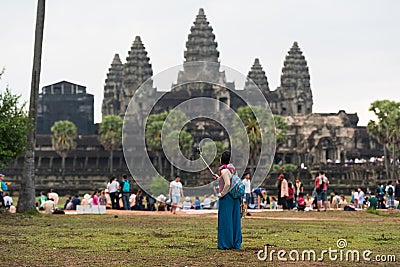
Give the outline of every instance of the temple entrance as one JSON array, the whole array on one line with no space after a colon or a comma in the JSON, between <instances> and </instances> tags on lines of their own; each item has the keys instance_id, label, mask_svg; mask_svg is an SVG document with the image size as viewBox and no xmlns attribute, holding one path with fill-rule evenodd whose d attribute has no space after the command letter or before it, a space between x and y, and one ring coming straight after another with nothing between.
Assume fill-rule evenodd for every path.
<instances>
[{"instance_id":1,"label":"temple entrance","mask_svg":"<svg viewBox=\"0 0 400 267\"><path fill-rule=\"evenodd\" d=\"M333 145L332 139L329 137L323 137L325 138L321 138L318 144L317 148L319 156L320 162L325 164L328 163L334 162L335 158L335 149Z\"/></svg>"}]
</instances>

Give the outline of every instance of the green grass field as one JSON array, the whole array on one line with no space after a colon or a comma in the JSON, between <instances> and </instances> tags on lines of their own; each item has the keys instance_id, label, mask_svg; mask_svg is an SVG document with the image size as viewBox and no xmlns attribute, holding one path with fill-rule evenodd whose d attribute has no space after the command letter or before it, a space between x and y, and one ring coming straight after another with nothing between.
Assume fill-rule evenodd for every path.
<instances>
[{"instance_id":1,"label":"green grass field","mask_svg":"<svg viewBox=\"0 0 400 267\"><path fill-rule=\"evenodd\" d=\"M313 249L319 258L321 250L337 249L337 240L343 237L347 242L347 246L344 250L372 250L371 259L378 255L395 255L397 262L386 262L381 266L397 266L400 259L400 234L399 229L400 213L387 211L376 214L361 212L327 211L329 212L270 212L256 213L242 220L243 228L243 248L239 251L220 251L216 249L217 219L215 215L193 215L189 216L154 213L147 215L139 215L133 212L129 215L36 215L0 214L0 242L1 246L0 261L2 266L281 266L289 263L280 262L275 252L273 260L260 261L257 257L257 252L264 249L266 243L275 245L268 250L284 250L288 253L293 250L303 251ZM330 261L327 254L324 261L303 261L295 264L301 266L376 266L378 262Z\"/></svg>"}]
</instances>

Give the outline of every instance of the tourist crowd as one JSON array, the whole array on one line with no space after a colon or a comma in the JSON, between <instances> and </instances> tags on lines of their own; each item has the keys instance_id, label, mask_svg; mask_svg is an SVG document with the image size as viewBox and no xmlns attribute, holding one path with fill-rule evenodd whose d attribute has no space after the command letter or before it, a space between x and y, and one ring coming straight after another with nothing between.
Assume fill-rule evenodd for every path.
<instances>
[{"instance_id":1,"label":"tourist crowd","mask_svg":"<svg viewBox=\"0 0 400 267\"><path fill-rule=\"evenodd\" d=\"M350 210L371 208L372 209L400 209L400 184L398 180L394 186L390 180L385 184L379 183L373 191L368 187L364 190L360 187L350 191L348 196L329 191L329 179L321 171L314 181L314 187L311 191L306 192L303 184L298 177L292 182L287 180L284 174L279 174L277 185L278 192L277 196L270 196L267 189L262 187L251 188L251 178L249 172L243 175L242 181L245 186L245 194L242 199L248 216L253 209L265 209L276 210L280 209L302 211L338 209ZM94 190L93 192L84 194L81 199L79 195L69 196L61 209L68 210L76 210L78 205L87 206L103 205L108 209L117 209L147 211L169 211L174 213L178 210L203 209L218 209L218 199L215 192L218 192L218 183L214 183L214 194L191 198L185 195L179 175L170 184L169 191L155 198L145 193L141 189L133 190L127 176L123 175L120 179L112 177L103 190ZM36 202L37 209L48 213L53 213L58 210L59 202L59 195L51 189L47 192L40 192ZM7 184L4 180L4 175L0 174L0 202L1 206L15 212L12 198L7 191Z\"/></svg>"}]
</instances>

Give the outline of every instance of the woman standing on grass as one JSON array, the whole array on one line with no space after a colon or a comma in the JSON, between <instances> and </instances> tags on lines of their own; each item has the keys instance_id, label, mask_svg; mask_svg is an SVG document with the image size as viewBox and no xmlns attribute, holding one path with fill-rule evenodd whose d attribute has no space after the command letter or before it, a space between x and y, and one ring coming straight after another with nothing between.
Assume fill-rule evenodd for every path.
<instances>
[{"instance_id":1,"label":"woman standing on grass","mask_svg":"<svg viewBox=\"0 0 400 267\"><path fill-rule=\"evenodd\" d=\"M240 199L234 199L229 193L232 175L235 171L234 165L230 164L229 165L231 154L228 150L222 153L220 161L221 165L219 169L219 175L215 175L219 184L219 191L218 196L219 200L218 219L218 249L224 250L227 249L241 249L242 237L241 228Z\"/></svg>"}]
</instances>

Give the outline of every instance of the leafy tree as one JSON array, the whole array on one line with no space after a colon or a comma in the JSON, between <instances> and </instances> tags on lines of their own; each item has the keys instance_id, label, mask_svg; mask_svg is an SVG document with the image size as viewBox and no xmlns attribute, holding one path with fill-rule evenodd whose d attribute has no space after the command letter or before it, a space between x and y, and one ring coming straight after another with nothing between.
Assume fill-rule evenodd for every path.
<instances>
[{"instance_id":1,"label":"leafy tree","mask_svg":"<svg viewBox=\"0 0 400 267\"><path fill-rule=\"evenodd\" d=\"M208 162L212 161L210 165L216 167L219 165L219 159L220 161L219 155L221 155L223 151L224 151L229 148L223 143L225 142L216 141L214 142L206 142L201 148L204 159ZM213 147L214 147L215 145L216 150L214 155L212 148Z\"/></svg>"},{"instance_id":2,"label":"leafy tree","mask_svg":"<svg viewBox=\"0 0 400 267\"><path fill-rule=\"evenodd\" d=\"M243 124L245 128L248 138L250 153L250 158L249 163L254 166L257 161L261 152L262 142L272 142L271 138L275 137L278 144L286 141L287 135L287 126L285 122L282 118L278 116L274 116L275 122L275 135L270 135L270 130L272 128L274 127L272 120L269 120L270 116L264 108L260 107L256 107L244 106L239 108L237 113ZM240 129L240 123L236 118L233 122L236 134L237 135L235 139L240 142L244 142ZM260 124L265 126L270 129L265 129L260 130ZM257 114L257 118L256 117L255 113ZM257 121L258 117L259 121Z\"/></svg>"},{"instance_id":3,"label":"leafy tree","mask_svg":"<svg viewBox=\"0 0 400 267\"><path fill-rule=\"evenodd\" d=\"M106 115L103 119L99 127L99 140L106 150L110 152L110 156L109 160L110 164L110 173L114 172L113 171L113 152L121 146L122 142L122 131L123 121L120 116L112 115Z\"/></svg>"},{"instance_id":4,"label":"leafy tree","mask_svg":"<svg viewBox=\"0 0 400 267\"><path fill-rule=\"evenodd\" d=\"M25 104L20 105L19 102L20 96L13 95L7 87L6 92L0 94L0 168L7 164L12 160L24 154L27 149L27 141L26 137L28 132L32 130L31 121L26 111L24 110Z\"/></svg>"},{"instance_id":5,"label":"leafy tree","mask_svg":"<svg viewBox=\"0 0 400 267\"><path fill-rule=\"evenodd\" d=\"M287 124L284 119L281 116L277 115L273 115L274 118L276 130L276 136L275 134L276 140L276 146L277 148L286 143L287 139Z\"/></svg>"},{"instance_id":6,"label":"leafy tree","mask_svg":"<svg viewBox=\"0 0 400 267\"><path fill-rule=\"evenodd\" d=\"M168 111L164 111L164 112L156 114L152 114L147 118L146 123L145 133L146 143L149 150L153 152L157 159L158 163L157 164L160 172L161 170L162 172L162 146L161 141L162 129L164 122L168 115Z\"/></svg>"},{"instance_id":7,"label":"leafy tree","mask_svg":"<svg viewBox=\"0 0 400 267\"><path fill-rule=\"evenodd\" d=\"M56 152L62 159L61 170L62 168L62 180L66 179L65 178L65 160L68 155L68 153L76 148L76 144L75 140L77 136L77 128L74 123L67 120L61 120L63 121L58 121L51 127L51 131L53 134L51 139L53 148Z\"/></svg>"},{"instance_id":8,"label":"leafy tree","mask_svg":"<svg viewBox=\"0 0 400 267\"><path fill-rule=\"evenodd\" d=\"M250 154L249 157L250 157L249 162L253 166L257 160L260 153L262 141L261 131L258 122L254 113L252 109L257 107L244 106L239 108L237 113L243 124L248 138ZM238 131L241 127L240 122L235 119L233 123L237 135L239 135L239 138L236 138L238 141L243 140L244 143L246 141L242 139L241 133Z\"/></svg>"},{"instance_id":9,"label":"leafy tree","mask_svg":"<svg viewBox=\"0 0 400 267\"><path fill-rule=\"evenodd\" d=\"M37 6L36 23L35 34L34 53L32 75L29 111L29 116L31 119L32 126L36 125L38 98L40 79L41 65L42 49L45 14L45 0L37 0ZM36 211L35 204L35 167L34 152L36 140L35 131L30 131L27 136L27 150L25 155L22 178L21 181L19 194L20 196L17 207L17 212L26 212L32 210Z\"/></svg>"},{"instance_id":10,"label":"leafy tree","mask_svg":"<svg viewBox=\"0 0 400 267\"><path fill-rule=\"evenodd\" d=\"M384 150L386 173L395 179L396 179L397 170L395 157L396 157L395 151L399 148L400 140L400 102L398 102L387 100L379 100L372 102L369 110L376 114L377 120L370 120L367 126L367 129L370 135L374 137L379 143L383 145ZM393 164L391 173L389 167L390 163L389 158L389 153L390 149L392 150Z\"/></svg>"},{"instance_id":11,"label":"leafy tree","mask_svg":"<svg viewBox=\"0 0 400 267\"><path fill-rule=\"evenodd\" d=\"M298 169L298 166L294 164L288 163L286 163L281 166L278 164L274 164L273 166L273 170L276 171L282 171L282 170L286 172L294 171Z\"/></svg>"},{"instance_id":12,"label":"leafy tree","mask_svg":"<svg viewBox=\"0 0 400 267\"><path fill-rule=\"evenodd\" d=\"M164 142L164 146L169 148L169 152L173 155L169 155L174 158L178 158L177 152L178 154L179 150L186 158L190 158L191 154L192 154L193 142L193 136L184 129L180 131L176 130L169 132L163 141ZM172 163L171 162L170 175L172 178L174 174L174 167ZM175 140L178 140L178 144L176 144Z\"/></svg>"},{"instance_id":13,"label":"leafy tree","mask_svg":"<svg viewBox=\"0 0 400 267\"><path fill-rule=\"evenodd\" d=\"M145 135L146 139L147 147L153 152L156 157L158 161L158 167L161 172L162 170L162 145L161 141L162 129L164 122L155 120L150 123L146 125L147 127Z\"/></svg>"},{"instance_id":14,"label":"leafy tree","mask_svg":"<svg viewBox=\"0 0 400 267\"><path fill-rule=\"evenodd\" d=\"M157 114L152 114L147 118L146 125L146 131L145 133L147 148L154 153L157 158L160 173L163 171L162 165L163 149L163 143L175 153L179 150L182 152L185 157L190 158L192 152L193 138L191 134L186 131L186 127L183 127L181 131L177 129L187 121L186 115L180 111L174 110L169 112L167 111ZM175 147L177 143L173 142L179 138L179 147ZM173 175L174 169L171 163L170 173Z\"/></svg>"},{"instance_id":15,"label":"leafy tree","mask_svg":"<svg viewBox=\"0 0 400 267\"><path fill-rule=\"evenodd\" d=\"M164 122L167 117L169 113L168 111L165 111L160 113L154 114L152 114L147 118L146 123L146 128L149 124L150 125L155 121L160 121Z\"/></svg>"},{"instance_id":16,"label":"leafy tree","mask_svg":"<svg viewBox=\"0 0 400 267\"><path fill-rule=\"evenodd\" d=\"M192 154L193 144L193 136L184 129L183 130L179 132L179 145L183 155L187 158L190 158Z\"/></svg>"}]
</instances>

